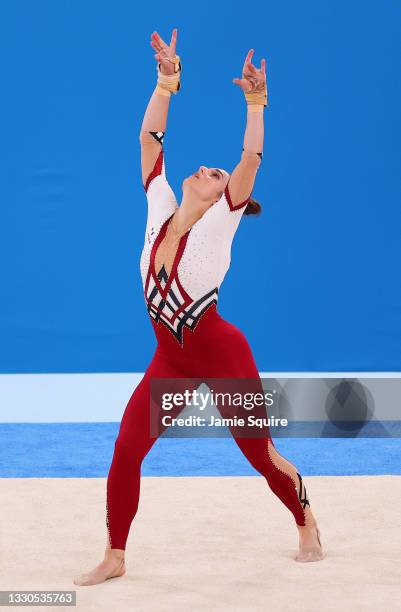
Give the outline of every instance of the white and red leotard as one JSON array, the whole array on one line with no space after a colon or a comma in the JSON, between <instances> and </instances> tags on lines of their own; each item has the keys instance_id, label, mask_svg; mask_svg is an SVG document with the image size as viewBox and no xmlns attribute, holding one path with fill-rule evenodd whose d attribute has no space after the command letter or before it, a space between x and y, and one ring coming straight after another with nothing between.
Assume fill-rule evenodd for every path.
<instances>
[{"instance_id":1,"label":"white and red leotard","mask_svg":"<svg viewBox=\"0 0 401 612\"><path fill-rule=\"evenodd\" d=\"M243 333L235 326L222 318L217 310L218 292L230 265L232 242L249 199L234 206L231 200L229 182L221 199L209 208L181 239L175 256L170 275L166 273L164 266L159 271L155 271L155 254L166 232L168 221L178 207L177 200L166 178L163 144L157 161L144 186L147 198L148 212L144 243L140 264L145 300L157 341L155 353L140 382L134 391L124 411L107 480L107 497L106 520L111 548L125 549L130 526L138 507L140 487L140 469L142 461L156 440L150 434L150 382L151 378L253 379L260 382L258 370L249 345ZM271 459L270 450L274 445L269 434L264 437L234 437L240 449L256 470L265 477L270 487L292 513L298 525L305 525L305 508L309 503L300 474L297 482ZM161 145L163 133L157 133L160 137Z\"/></svg>"},{"instance_id":2,"label":"white and red leotard","mask_svg":"<svg viewBox=\"0 0 401 612\"><path fill-rule=\"evenodd\" d=\"M178 207L177 200L166 178L165 171L164 153L162 149L145 186L148 204L148 214L144 247L142 252L140 265L145 297L149 313L155 322L160 322L167 327L180 343L184 343L184 328L194 330L201 317L212 303L217 304L219 288L229 268L231 259L231 245L249 198L235 206L231 202L228 184L224 194L187 232L181 239L169 278L163 266L160 271L155 271L155 253L165 234L169 220Z\"/></svg>"}]
</instances>

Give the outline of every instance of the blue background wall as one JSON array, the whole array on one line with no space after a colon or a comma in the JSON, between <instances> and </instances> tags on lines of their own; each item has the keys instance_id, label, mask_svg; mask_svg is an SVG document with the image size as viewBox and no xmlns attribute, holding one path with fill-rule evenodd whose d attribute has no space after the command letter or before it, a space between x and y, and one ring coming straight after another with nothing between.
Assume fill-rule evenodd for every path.
<instances>
[{"instance_id":1,"label":"blue background wall","mask_svg":"<svg viewBox=\"0 0 401 612\"><path fill-rule=\"evenodd\" d=\"M0 265L0 372L75 372L144 371L153 353L155 341L141 291L139 266L146 216L146 201L141 181L138 135L144 111L156 79L155 61L149 39L154 28L168 41L173 27L178 27L178 49L183 61L182 91L172 99L165 143L167 174L180 201L182 179L203 164L233 168L241 153L246 114L242 93L230 80L240 74L245 53L253 46L256 66L266 56L270 105L266 111L265 154L253 195L264 205L262 217L243 219L234 244L232 266L220 293L219 312L246 332L261 371L364 370L401 370L401 288L399 268L401 257L400 156L400 55L401 3L397 1L253 2L152 3L42 0L37 2L12 0L0 4L0 68L3 82L0 100Z\"/></svg>"}]
</instances>

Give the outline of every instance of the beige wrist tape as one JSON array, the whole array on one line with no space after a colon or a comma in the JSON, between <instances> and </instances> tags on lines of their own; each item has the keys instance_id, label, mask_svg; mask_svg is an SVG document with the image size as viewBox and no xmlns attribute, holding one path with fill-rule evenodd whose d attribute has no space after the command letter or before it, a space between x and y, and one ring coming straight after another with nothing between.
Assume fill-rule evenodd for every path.
<instances>
[{"instance_id":1,"label":"beige wrist tape","mask_svg":"<svg viewBox=\"0 0 401 612\"><path fill-rule=\"evenodd\" d=\"M171 97L171 91L167 90L162 87L157 83L156 87L155 89L157 93L166 97Z\"/></svg>"},{"instance_id":2,"label":"beige wrist tape","mask_svg":"<svg viewBox=\"0 0 401 612\"><path fill-rule=\"evenodd\" d=\"M162 74L160 69L159 62L157 65L158 81L157 79L158 90L160 94L159 88L168 92L176 94L180 89L180 78L181 74L180 63L180 59L178 55L176 55L171 58L168 58L174 65L175 74L169 75Z\"/></svg>"},{"instance_id":3,"label":"beige wrist tape","mask_svg":"<svg viewBox=\"0 0 401 612\"><path fill-rule=\"evenodd\" d=\"M248 105L251 106L256 105L260 105L267 106L268 104L267 94L267 90L265 87L264 91L258 92L253 92L245 93L245 97Z\"/></svg>"}]
</instances>

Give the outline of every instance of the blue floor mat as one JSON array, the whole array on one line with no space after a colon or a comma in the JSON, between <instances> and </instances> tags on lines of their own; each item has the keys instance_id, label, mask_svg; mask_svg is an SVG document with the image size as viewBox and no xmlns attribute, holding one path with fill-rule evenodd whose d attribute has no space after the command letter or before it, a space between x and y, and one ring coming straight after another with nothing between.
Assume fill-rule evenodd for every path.
<instances>
[{"instance_id":1,"label":"blue floor mat","mask_svg":"<svg viewBox=\"0 0 401 612\"><path fill-rule=\"evenodd\" d=\"M112 460L115 439L118 433L119 423L8 423L0 425L0 477L106 477ZM401 438L275 438L275 444L278 450L295 465L303 475L401 475ZM142 464L142 476L245 476L258 474L244 456L232 438L162 438L157 440Z\"/></svg>"}]
</instances>

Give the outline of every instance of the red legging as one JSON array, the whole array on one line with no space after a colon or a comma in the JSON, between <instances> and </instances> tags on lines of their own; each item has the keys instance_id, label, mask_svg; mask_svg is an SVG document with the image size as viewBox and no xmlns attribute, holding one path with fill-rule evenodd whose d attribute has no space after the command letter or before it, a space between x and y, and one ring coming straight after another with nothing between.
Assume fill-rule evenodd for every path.
<instances>
[{"instance_id":1,"label":"red legging","mask_svg":"<svg viewBox=\"0 0 401 612\"><path fill-rule=\"evenodd\" d=\"M106 521L110 547L125 550L130 527L138 508L140 489L141 463L157 439L150 436L150 378L252 378L261 380L249 345L243 333L236 327L222 318L213 302L201 317L195 329L184 328L183 346L179 343L172 333L161 321L157 323L151 319L158 343L155 353L142 379L134 391L125 409L115 443L114 453L107 480L107 496ZM281 457L284 463L273 462L270 453L277 453L270 435L256 438L235 437L236 443L254 468L265 477L269 486L292 513L298 525L306 525L305 506L309 505L299 472L297 481L282 465L295 467Z\"/></svg>"}]
</instances>

